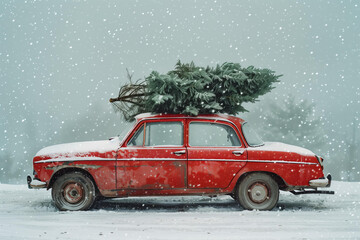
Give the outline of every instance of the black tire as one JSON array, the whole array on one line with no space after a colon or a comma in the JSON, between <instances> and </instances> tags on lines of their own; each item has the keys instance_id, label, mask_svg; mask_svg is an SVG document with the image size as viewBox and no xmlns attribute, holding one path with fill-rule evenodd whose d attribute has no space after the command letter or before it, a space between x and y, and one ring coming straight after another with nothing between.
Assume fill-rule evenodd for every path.
<instances>
[{"instance_id":1,"label":"black tire","mask_svg":"<svg viewBox=\"0 0 360 240\"><path fill-rule=\"evenodd\" d=\"M251 210L269 210L273 209L276 205L278 201L279 197L279 187L275 180L269 175L262 173L253 173L246 176L238 185L236 193L236 197L238 202L244 209Z\"/></svg>"},{"instance_id":2,"label":"black tire","mask_svg":"<svg viewBox=\"0 0 360 240\"><path fill-rule=\"evenodd\" d=\"M92 180L88 177L82 173L78 172L73 172L62 175L56 179L53 185L52 190L52 198L57 208L62 211L71 211L86 210L92 207L96 197L96 191L95 186Z\"/></svg>"}]
</instances>

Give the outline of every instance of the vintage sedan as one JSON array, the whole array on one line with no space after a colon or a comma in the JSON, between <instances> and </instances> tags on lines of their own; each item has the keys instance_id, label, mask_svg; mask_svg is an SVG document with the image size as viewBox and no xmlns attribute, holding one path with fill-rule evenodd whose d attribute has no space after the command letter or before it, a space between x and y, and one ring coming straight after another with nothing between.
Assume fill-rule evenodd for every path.
<instances>
[{"instance_id":1,"label":"vintage sedan","mask_svg":"<svg viewBox=\"0 0 360 240\"><path fill-rule=\"evenodd\" d=\"M52 199L59 210L88 210L97 198L117 198L135 196L206 195L212 196L226 194L232 196L244 209L269 210L276 206L279 196L279 190L290 191L295 194L312 193L334 194L332 191L321 191L317 188L330 186L331 176L323 177L323 159L306 149L281 143L263 142L251 128L249 124L240 118L221 114L192 116L183 115L139 114L134 126L123 139L115 137L105 141L84 142L64 144L47 147L39 151L33 159L34 173L34 181L29 175L27 179L29 188L52 188Z\"/></svg>"}]
</instances>

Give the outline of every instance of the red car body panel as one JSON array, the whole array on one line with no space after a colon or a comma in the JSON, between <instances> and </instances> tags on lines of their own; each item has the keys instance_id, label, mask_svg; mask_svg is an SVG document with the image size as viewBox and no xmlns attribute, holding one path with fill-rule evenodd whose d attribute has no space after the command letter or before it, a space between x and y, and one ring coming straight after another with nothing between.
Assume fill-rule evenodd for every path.
<instances>
[{"instance_id":1,"label":"red car body panel","mask_svg":"<svg viewBox=\"0 0 360 240\"><path fill-rule=\"evenodd\" d=\"M145 114L139 116L134 127L125 138L111 149L106 151L98 151L76 152L56 154L40 154L34 157L34 164L35 178L43 182L50 188L54 179L63 171L74 169L87 172L94 181L100 193L106 197L144 196L155 195L227 194L232 193L239 179L245 174L252 172L266 172L277 176L283 183L283 189L300 189L309 187L309 180L324 178L322 167L315 155L287 151L269 150L249 146L243 134L242 129L243 120L236 117L224 115L201 115L194 117L183 115L153 115ZM181 124L183 133L182 146L130 146L129 142L139 129L148 122L175 122ZM189 141L189 125L193 122L216 124L233 129L240 142L238 146L209 147L203 146L190 146Z\"/></svg>"}]
</instances>

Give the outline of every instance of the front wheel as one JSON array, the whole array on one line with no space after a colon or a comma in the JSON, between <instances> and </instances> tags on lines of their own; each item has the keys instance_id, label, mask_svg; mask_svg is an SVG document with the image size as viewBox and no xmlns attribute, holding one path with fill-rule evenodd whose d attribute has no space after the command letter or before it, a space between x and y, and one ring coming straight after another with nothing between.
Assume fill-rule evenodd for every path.
<instances>
[{"instance_id":1,"label":"front wheel","mask_svg":"<svg viewBox=\"0 0 360 240\"><path fill-rule=\"evenodd\" d=\"M86 210L90 208L93 204L95 200L95 186L92 180L85 175L79 172L73 172L62 175L56 179L52 188L52 197L55 204L58 209L64 211L68 210L71 211Z\"/></svg>"},{"instance_id":2,"label":"front wheel","mask_svg":"<svg viewBox=\"0 0 360 240\"><path fill-rule=\"evenodd\" d=\"M242 180L238 186L236 193L236 198L240 205L244 208L248 210L269 210L273 209L276 205L278 201L279 195L279 189L278 185L272 177L266 174L262 173L253 173L248 175Z\"/></svg>"}]
</instances>

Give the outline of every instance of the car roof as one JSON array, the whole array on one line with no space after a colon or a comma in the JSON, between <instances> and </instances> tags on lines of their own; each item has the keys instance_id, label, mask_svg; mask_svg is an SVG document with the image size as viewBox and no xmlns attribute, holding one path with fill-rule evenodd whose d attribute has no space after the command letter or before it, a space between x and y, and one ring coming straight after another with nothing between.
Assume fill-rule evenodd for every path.
<instances>
[{"instance_id":1,"label":"car roof","mask_svg":"<svg viewBox=\"0 0 360 240\"><path fill-rule=\"evenodd\" d=\"M137 122L140 121L148 119L160 119L179 118L198 119L203 119L222 120L226 120L235 123L237 122L241 124L245 122L244 120L238 117L233 116L224 114L201 114L196 116L192 116L183 114L163 114L143 113L141 114L140 114L135 117Z\"/></svg>"}]
</instances>

